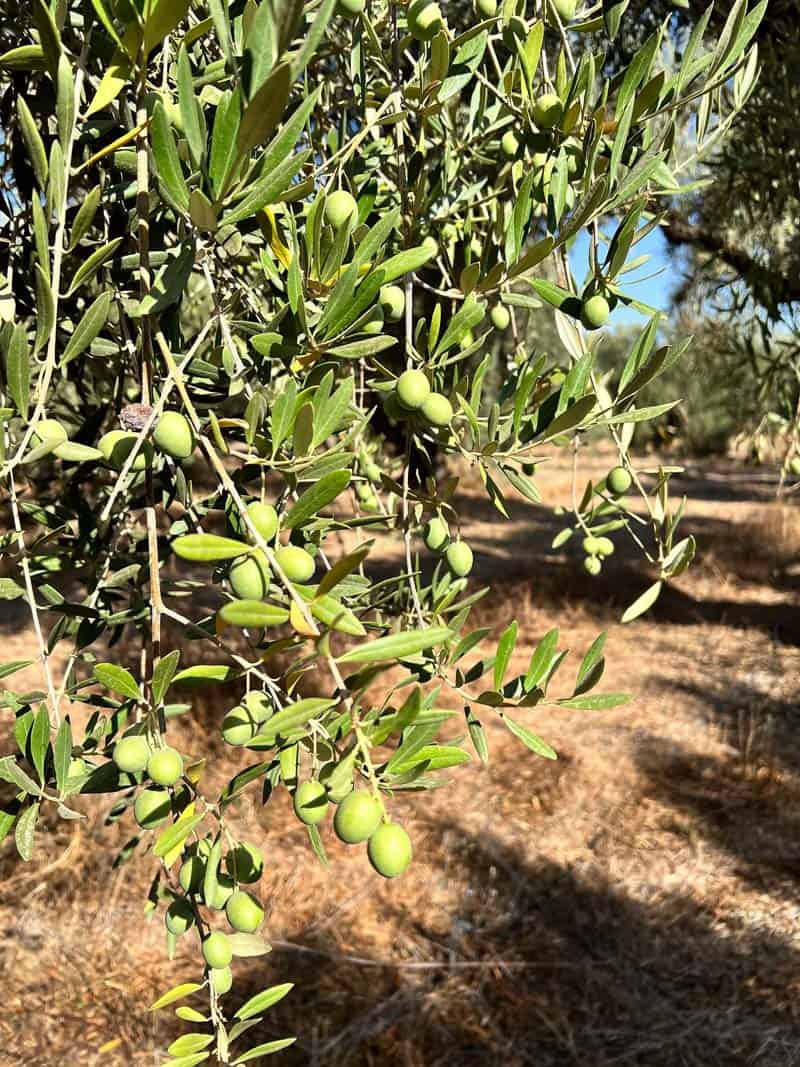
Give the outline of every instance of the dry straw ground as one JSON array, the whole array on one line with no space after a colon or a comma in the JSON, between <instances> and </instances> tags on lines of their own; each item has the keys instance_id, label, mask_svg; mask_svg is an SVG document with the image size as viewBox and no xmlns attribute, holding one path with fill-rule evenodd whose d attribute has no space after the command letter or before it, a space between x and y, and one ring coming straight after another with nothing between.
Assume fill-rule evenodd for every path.
<instances>
[{"instance_id":1,"label":"dry straw ground","mask_svg":"<svg viewBox=\"0 0 800 1067\"><path fill-rule=\"evenodd\" d=\"M516 615L527 648L558 618L566 643L580 654L601 628L609 628L606 689L631 689L638 699L613 713L537 712L532 719L561 755L554 765L531 757L486 714L493 759L488 770L473 762L446 791L392 803L414 838L417 860L405 878L389 885L372 874L364 854L330 842L331 870L318 866L283 794L264 807L247 800L236 814L240 833L264 847L273 954L239 969L241 998L271 982L295 981L296 991L270 1013L261 1040L296 1032L300 1041L280 1062L325 1067L420 1067L537 1064L787 1067L800 1062L800 515L797 502L776 503L772 473L719 464L691 468L678 484L690 497L688 527L701 540L698 564L669 589L651 616L627 628L617 623L621 610L651 579L632 552L620 550L596 582L582 575L578 559L548 548L558 521L544 511L515 502L510 526L499 525L479 495L467 501L467 533L495 590L479 611L491 626ZM0 1064L153 1066L182 1025L167 1013L148 1015L142 1007L196 968L187 947L171 965L163 957L161 918L141 929L142 902L153 867L148 859L114 870L112 856L133 830L128 822L106 824L102 804L88 802L83 824L58 823L29 867L19 865L8 843L0 847ZM181 744L198 752L225 710L223 701L200 707ZM547 497L567 501L568 466L557 459L541 475ZM31 643L15 615L4 628L4 658L21 657ZM604 461L596 457L583 472L602 474Z\"/></svg>"}]
</instances>

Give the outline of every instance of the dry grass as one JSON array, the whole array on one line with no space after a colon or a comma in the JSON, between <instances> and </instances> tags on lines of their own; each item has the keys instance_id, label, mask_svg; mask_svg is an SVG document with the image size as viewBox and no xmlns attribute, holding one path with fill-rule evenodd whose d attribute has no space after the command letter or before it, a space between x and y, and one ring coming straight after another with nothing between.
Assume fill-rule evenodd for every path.
<instances>
[{"instance_id":1,"label":"dry grass","mask_svg":"<svg viewBox=\"0 0 800 1067\"><path fill-rule=\"evenodd\" d=\"M316 864L282 794L263 807L251 796L236 811L237 831L263 846L269 864L262 889L270 904L271 956L238 967L242 997L271 982L295 981L297 990L270 1013L261 1040L296 1032L299 1043L278 1062L326 1067L570 1064L714 1067L718 1064L800 1065L800 805L800 613L790 558L797 555L798 511L771 502L768 488L728 467L692 471L685 479L691 523L703 546L697 567L678 580L651 617L627 629L616 624L622 607L650 580L629 552L620 549L596 584L580 574L569 554L548 549L556 524L539 510L515 505L510 526L501 528L477 496L470 501L468 534L496 591L478 612L490 626L516 615L524 637L515 666L522 668L533 643L556 621L576 658L601 628L609 628L606 688L635 691L637 702L611 713L535 712L529 721L560 751L555 765L532 758L486 714L492 763L466 767L449 789L392 803L415 840L416 862L399 883L378 882L361 851L330 842L330 871ZM129 819L107 824L102 802L88 802L88 823L55 825L31 867L19 867L8 844L0 848L0 914L5 1003L0 1023L0 1064L155 1065L182 1025L165 1013L153 1018L141 1009L164 988L197 970L191 946L166 963L159 917L142 931L139 917L153 864L145 857L115 871L111 859L130 833ZM542 476L549 498L568 493L567 467L557 462ZM194 730L211 731L223 708L205 705ZM187 734L182 740L191 751L205 742Z\"/></svg>"}]
</instances>

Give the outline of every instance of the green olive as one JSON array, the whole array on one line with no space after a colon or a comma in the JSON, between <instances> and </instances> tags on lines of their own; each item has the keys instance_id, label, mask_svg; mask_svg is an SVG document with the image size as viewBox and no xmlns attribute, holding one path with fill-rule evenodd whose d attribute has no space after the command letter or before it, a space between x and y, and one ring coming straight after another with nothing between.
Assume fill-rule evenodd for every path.
<instances>
[{"instance_id":1,"label":"green olive","mask_svg":"<svg viewBox=\"0 0 800 1067\"><path fill-rule=\"evenodd\" d=\"M388 284L381 287L379 294L379 302L385 317L390 322L397 322L402 318L405 308L405 295L403 289L396 285Z\"/></svg>"},{"instance_id":2,"label":"green olive","mask_svg":"<svg viewBox=\"0 0 800 1067\"><path fill-rule=\"evenodd\" d=\"M380 804L370 793L361 790L351 792L343 799L337 808L334 820L334 828L337 835L344 842L352 844L367 840L377 828L380 822L382 813Z\"/></svg>"},{"instance_id":3,"label":"green olive","mask_svg":"<svg viewBox=\"0 0 800 1067\"><path fill-rule=\"evenodd\" d=\"M551 0L561 22L568 23L574 19L577 7L577 0Z\"/></svg>"},{"instance_id":4,"label":"green olive","mask_svg":"<svg viewBox=\"0 0 800 1067\"><path fill-rule=\"evenodd\" d=\"M264 917L264 910L256 899L250 894L245 891L237 890L230 896L225 907L227 919L235 931L245 933L255 933L262 924Z\"/></svg>"},{"instance_id":5,"label":"green olive","mask_svg":"<svg viewBox=\"0 0 800 1067\"><path fill-rule=\"evenodd\" d=\"M231 746L245 746L251 741L258 731L258 723L249 708L242 705L237 705L228 712L222 722L221 730L224 741Z\"/></svg>"},{"instance_id":6,"label":"green olive","mask_svg":"<svg viewBox=\"0 0 800 1067\"><path fill-rule=\"evenodd\" d=\"M195 923L195 913L189 902L184 899L179 898L172 901L165 914L165 924L168 931L178 937L187 932Z\"/></svg>"},{"instance_id":7,"label":"green olive","mask_svg":"<svg viewBox=\"0 0 800 1067\"><path fill-rule=\"evenodd\" d=\"M448 565L455 576L460 577L465 577L471 572L474 560L472 551L467 543L459 540L451 543L447 548L445 556Z\"/></svg>"},{"instance_id":8,"label":"green olive","mask_svg":"<svg viewBox=\"0 0 800 1067\"><path fill-rule=\"evenodd\" d=\"M233 978L230 966L222 968L211 968L208 973L209 981L217 996L223 996L229 992L232 987Z\"/></svg>"},{"instance_id":9,"label":"green olive","mask_svg":"<svg viewBox=\"0 0 800 1067\"><path fill-rule=\"evenodd\" d=\"M138 825L144 829L152 829L164 823L168 818L171 812L171 803L169 793L162 789L146 788L139 793L134 804L134 816Z\"/></svg>"},{"instance_id":10,"label":"green olive","mask_svg":"<svg viewBox=\"0 0 800 1067\"><path fill-rule=\"evenodd\" d=\"M563 112L563 107L560 97L554 93L544 93L536 101L533 108L533 116L536 126L541 130L550 129L557 125L561 120Z\"/></svg>"},{"instance_id":11,"label":"green olive","mask_svg":"<svg viewBox=\"0 0 800 1067\"><path fill-rule=\"evenodd\" d=\"M398 379L396 387L397 398L404 409L411 411L420 409L431 392L428 380L424 373L418 370L409 369L403 372Z\"/></svg>"},{"instance_id":12,"label":"green olive","mask_svg":"<svg viewBox=\"0 0 800 1067\"><path fill-rule=\"evenodd\" d=\"M107 465L117 470L121 470L130 454L137 439L138 435L118 429L109 431L99 441L97 447L103 455ZM132 470L136 472L143 471L152 464L153 454L152 446L149 441L144 441L132 465Z\"/></svg>"},{"instance_id":13,"label":"green olive","mask_svg":"<svg viewBox=\"0 0 800 1067\"><path fill-rule=\"evenodd\" d=\"M264 862L262 853L256 846L246 842L240 842L235 848L228 852L225 858L225 865L228 872L237 882L249 884L256 882L262 877Z\"/></svg>"},{"instance_id":14,"label":"green olive","mask_svg":"<svg viewBox=\"0 0 800 1067\"><path fill-rule=\"evenodd\" d=\"M150 748L145 737L141 735L131 735L123 738L115 744L113 755L114 762L120 770L130 774L140 773L146 768L150 754Z\"/></svg>"},{"instance_id":15,"label":"green olive","mask_svg":"<svg viewBox=\"0 0 800 1067\"><path fill-rule=\"evenodd\" d=\"M324 820L328 806L328 797L324 786L318 781L307 781L300 784L295 792L293 800L294 811L298 819L306 825L314 825Z\"/></svg>"},{"instance_id":16,"label":"green olive","mask_svg":"<svg viewBox=\"0 0 800 1067\"><path fill-rule=\"evenodd\" d=\"M396 878L405 871L411 861L413 853L410 838L403 828L393 823L386 823L379 826L368 840L368 857L374 869L385 878Z\"/></svg>"},{"instance_id":17,"label":"green olive","mask_svg":"<svg viewBox=\"0 0 800 1067\"><path fill-rule=\"evenodd\" d=\"M483 19L487 19L495 17L497 10L497 0L475 0L475 11L479 18Z\"/></svg>"},{"instance_id":18,"label":"green olive","mask_svg":"<svg viewBox=\"0 0 800 1067\"><path fill-rule=\"evenodd\" d=\"M183 757L173 748L168 747L155 750L150 756L147 763L147 772L152 781L163 786L171 786L177 783L183 774Z\"/></svg>"},{"instance_id":19,"label":"green olive","mask_svg":"<svg viewBox=\"0 0 800 1067\"><path fill-rule=\"evenodd\" d=\"M184 892L189 893L195 893L201 888L204 876L205 868L205 862L202 856L197 853L192 853L182 864L179 871L179 883Z\"/></svg>"},{"instance_id":20,"label":"green olive","mask_svg":"<svg viewBox=\"0 0 800 1067\"><path fill-rule=\"evenodd\" d=\"M259 501L253 501L247 505L246 511L254 526L262 538L267 542L271 541L277 532L279 519L276 509L270 504Z\"/></svg>"},{"instance_id":21,"label":"green olive","mask_svg":"<svg viewBox=\"0 0 800 1067\"><path fill-rule=\"evenodd\" d=\"M610 471L606 478L606 486L612 495L616 497L624 495L630 488L632 484L632 475L624 466L617 466Z\"/></svg>"},{"instance_id":22,"label":"green olive","mask_svg":"<svg viewBox=\"0 0 800 1067\"><path fill-rule=\"evenodd\" d=\"M444 427L448 426L453 416L453 410L448 398L437 392L430 392L422 404L421 413L424 419L434 427Z\"/></svg>"},{"instance_id":23,"label":"green olive","mask_svg":"<svg viewBox=\"0 0 800 1067\"><path fill-rule=\"evenodd\" d=\"M600 559L596 556L587 556L583 562L583 567L586 572L593 577L596 577L602 571L602 564Z\"/></svg>"},{"instance_id":24,"label":"green olive","mask_svg":"<svg viewBox=\"0 0 800 1067\"><path fill-rule=\"evenodd\" d=\"M609 305L605 297L600 294L596 294L583 301L581 308L581 322L587 330L595 330L601 328L608 320L610 313Z\"/></svg>"},{"instance_id":25,"label":"green olive","mask_svg":"<svg viewBox=\"0 0 800 1067\"><path fill-rule=\"evenodd\" d=\"M338 15L347 19L354 19L363 12L365 5L365 0L338 0L336 10Z\"/></svg>"},{"instance_id":26,"label":"green olive","mask_svg":"<svg viewBox=\"0 0 800 1067\"><path fill-rule=\"evenodd\" d=\"M518 152L520 145L519 141L513 130L507 130L503 135L501 139L501 149L504 155L509 158L515 158Z\"/></svg>"},{"instance_id":27,"label":"green olive","mask_svg":"<svg viewBox=\"0 0 800 1067\"><path fill-rule=\"evenodd\" d=\"M325 205L325 217L328 222L336 231L354 218L357 213L357 205L353 196L346 190L339 189L333 192L327 197Z\"/></svg>"},{"instance_id":28,"label":"green olive","mask_svg":"<svg viewBox=\"0 0 800 1067\"><path fill-rule=\"evenodd\" d=\"M204 958L209 967L216 970L229 966L233 955L230 941L227 935L219 931L213 931L207 935L202 944L202 950Z\"/></svg>"},{"instance_id":29,"label":"green olive","mask_svg":"<svg viewBox=\"0 0 800 1067\"><path fill-rule=\"evenodd\" d=\"M502 32L502 39L504 44L510 51L516 55L516 41L524 42L528 33L528 26L524 19L517 15L512 15Z\"/></svg>"},{"instance_id":30,"label":"green olive","mask_svg":"<svg viewBox=\"0 0 800 1067\"><path fill-rule=\"evenodd\" d=\"M260 548L251 554L240 556L231 564L228 574L228 579L232 590L235 596L241 599L263 600L267 596L270 586L271 571L265 553Z\"/></svg>"},{"instance_id":31,"label":"green olive","mask_svg":"<svg viewBox=\"0 0 800 1067\"><path fill-rule=\"evenodd\" d=\"M426 546L432 551L436 552L440 552L444 550L449 540L449 529L446 522L439 516L434 516L426 525L424 538Z\"/></svg>"},{"instance_id":32,"label":"green olive","mask_svg":"<svg viewBox=\"0 0 800 1067\"><path fill-rule=\"evenodd\" d=\"M429 0L412 0L407 12L408 31L417 40L425 42L432 40L445 25L441 10L438 4Z\"/></svg>"},{"instance_id":33,"label":"green olive","mask_svg":"<svg viewBox=\"0 0 800 1067\"><path fill-rule=\"evenodd\" d=\"M273 712L273 706L271 701L266 692L254 690L247 693L242 699L242 704L250 713L254 721L259 724L266 722L271 716Z\"/></svg>"},{"instance_id":34,"label":"green olive","mask_svg":"<svg viewBox=\"0 0 800 1067\"><path fill-rule=\"evenodd\" d=\"M182 413L174 411L167 411L162 414L155 427L153 434L153 439L156 446L163 452L177 460L184 460L189 458L194 451L196 442L192 428L188 420Z\"/></svg>"},{"instance_id":35,"label":"green olive","mask_svg":"<svg viewBox=\"0 0 800 1067\"><path fill-rule=\"evenodd\" d=\"M277 549L275 553L276 561L290 582L301 583L308 582L313 576L315 569L315 562L311 555L304 549L294 545L287 545Z\"/></svg>"},{"instance_id":36,"label":"green olive","mask_svg":"<svg viewBox=\"0 0 800 1067\"><path fill-rule=\"evenodd\" d=\"M494 327L499 330L505 331L510 324L510 312L503 304L497 304L492 307L490 314L491 321Z\"/></svg>"}]
</instances>

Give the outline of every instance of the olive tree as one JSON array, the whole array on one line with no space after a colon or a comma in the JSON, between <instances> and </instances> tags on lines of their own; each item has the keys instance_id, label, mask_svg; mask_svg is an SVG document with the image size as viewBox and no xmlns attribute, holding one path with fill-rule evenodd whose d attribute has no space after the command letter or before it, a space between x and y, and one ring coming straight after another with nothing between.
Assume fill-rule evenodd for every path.
<instances>
[{"instance_id":1,"label":"olive tree","mask_svg":"<svg viewBox=\"0 0 800 1067\"><path fill-rule=\"evenodd\" d=\"M663 582L689 565L695 542L676 536L682 510L669 505L669 468L637 469L628 450L634 427L678 402L639 405L639 392L679 359L686 345L657 347L659 316L626 290L639 239L652 230L702 145L675 138L676 122L695 112L698 135L725 133L754 85L757 59L748 48L762 12L738 0L716 42L706 43L702 23L671 75L660 59L666 24L656 28L623 71L607 77L603 51L625 20L625 0L578 9L574 0L478 0L476 7L378 0L83 0L34 0L1 60L5 135L2 304L2 483L7 503L0 595L26 602L38 651L40 690L2 694L15 722L0 774L11 787L0 821L24 861L33 855L39 818L85 818L78 798L102 793L138 833L120 859L154 866L151 907L164 909L168 952L182 936L198 938L197 974L159 998L193 1026L170 1047L171 1063L244 1062L282 1049L291 1039L248 1048L247 1032L289 987L272 987L231 1010L232 960L266 952L256 886L264 864L257 843L236 840L231 815L245 790L260 791L266 804L287 790L315 854L324 862L328 817L340 840L362 846L379 876L398 877L413 858L409 834L391 817L395 794L441 786L440 772L489 755L483 721L494 716L536 757L557 758L529 723L534 708L609 709L628 695L599 692L605 635L599 635L568 680L555 625L532 650L525 673L508 676L518 625L510 617L497 633L469 627L471 610L485 590L469 584L474 555L459 526L458 477L474 470L502 521L508 494L537 503L536 464L551 446L577 451L587 431L607 434L619 456L606 478L575 491L573 514L556 542L580 539L586 572L596 575L618 536L631 536L650 562L655 583L623 616L631 620L653 605ZM211 753L178 751L176 737L191 737L192 689L222 685L239 694L217 723L239 769L220 792L208 785ZM612 389L594 365L607 320L621 301L646 317ZM546 352L526 342L525 316L543 305L553 314L559 351ZM488 400L482 386L499 337L506 362L501 390ZM567 250L580 231L590 234L583 278L572 277ZM418 462L437 453L447 469ZM4 678L30 664L3 665Z\"/></svg>"}]
</instances>

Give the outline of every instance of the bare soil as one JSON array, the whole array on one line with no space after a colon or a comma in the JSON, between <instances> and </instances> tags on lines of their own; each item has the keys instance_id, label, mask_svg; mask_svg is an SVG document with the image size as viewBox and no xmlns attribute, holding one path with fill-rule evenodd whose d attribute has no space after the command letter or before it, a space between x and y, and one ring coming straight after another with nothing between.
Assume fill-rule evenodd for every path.
<instances>
[{"instance_id":1,"label":"bare soil","mask_svg":"<svg viewBox=\"0 0 800 1067\"><path fill-rule=\"evenodd\" d=\"M341 847L328 832L329 870L317 863L283 793L262 808L257 795L245 799L235 815L237 832L265 849L270 956L238 963L236 1001L269 984L291 980L297 988L268 1015L250 1043L296 1033L299 1042L275 1062L324 1067L423 1067L487 1065L651 1066L800 1065L800 507L774 499L775 472L720 463L692 465L674 484L689 497L685 526L701 546L693 569L670 585L651 614L626 627L618 623L622 611L653 579L632 546L622 545L595 581L581 573L578 547L549 548L561 519L514 499L510 523L502 523L478 491L464 494L465 534L477 552L479 576L491 580L495 591L477 609L475 622L499 628L516 616L521 633L514 665L523 670L534 643L558 624L573 667L600 629L609 630L604 690L629 690L636 700L612 712L533 711L527 721L560 752L556 763L534 758L485 709L492 763L458 768L448 789L394 799L391 810L413 836L416 860L403 879L387 884L372 873L362 849ZM156 863L145 855L115 870L113 856L132 833L131 817L109 822L104 804L86 801L87 821L54 823L30 865L20 865L9 841L0 846L0 1065L157 1065L185 1025L167 1011L153 1015L144 1010L165 988L199 974L193 943L166 961L160 914L142 928L143 901ZM562 459L542 466L539 483L549 502L569 502L570 466ZM30 655L33 637L10 612L3 625L4 661ZM227 710L223 702L203 706L181 742L191 752ZM582 462L581 476L600 476L610 463L602 456ZM32 667L21 684L37 681Z\"/></svg>"}]
</instances>

